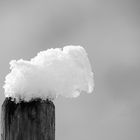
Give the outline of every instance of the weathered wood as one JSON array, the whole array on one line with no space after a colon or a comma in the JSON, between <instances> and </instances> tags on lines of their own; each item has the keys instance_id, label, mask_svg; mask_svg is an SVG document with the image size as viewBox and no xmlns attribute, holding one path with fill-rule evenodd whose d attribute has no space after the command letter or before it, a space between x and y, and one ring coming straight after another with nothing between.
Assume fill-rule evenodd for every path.
<instances>
[{"instance_id":1,"label":"weathered wood","mask_svg":"<svg viewBox=\"0 0 140 140\"><path fill-rule=\"evenodd\" d=\"M55 107L53 103L54 102L48 101L50 100L43 101L40 99L33 100L29 102L25 102L21 101L20 103L16 103L9 98L6 98L2 106L2 114L1 118L2 126L1 132L2 130L1 136L1 140L55 140Z\"/></svg>"}]
</instances>

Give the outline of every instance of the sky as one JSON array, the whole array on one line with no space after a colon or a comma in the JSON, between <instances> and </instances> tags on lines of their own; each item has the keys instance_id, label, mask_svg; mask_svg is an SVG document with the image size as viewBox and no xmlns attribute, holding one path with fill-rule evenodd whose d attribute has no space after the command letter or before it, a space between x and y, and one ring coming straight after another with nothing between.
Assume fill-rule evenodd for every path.
<instances>
[{"instance_id":1,"label":"sky","mask_svg":"<svg viewBox=\"0 0 140 140\"><path fill-rule=\"evenodd\" d=\"M66 99L62 97L55 100L56 114L56 139L59 140L78 140L89 140L93 139L98 140L140 140L140 134L139 132L140 128L140 101L140 73L139 75L140 68L140 39L140 1L138 0L81 0L56 0L58 1L50 0L47 1L43 0L27 0L22 1L16 0L0 0L0 64L1 68L0 75L0 105L5 100L3 86L5 77L9 71L9 62L12 58L17 60L21 58L28 60L36 55L40 51L52 48L62 47L66 45L80 45L84 47L88 54L92 67L94 73L95 87L93 94L88 95L84 94L75 99Z\"/></svg>"}]
</instances>

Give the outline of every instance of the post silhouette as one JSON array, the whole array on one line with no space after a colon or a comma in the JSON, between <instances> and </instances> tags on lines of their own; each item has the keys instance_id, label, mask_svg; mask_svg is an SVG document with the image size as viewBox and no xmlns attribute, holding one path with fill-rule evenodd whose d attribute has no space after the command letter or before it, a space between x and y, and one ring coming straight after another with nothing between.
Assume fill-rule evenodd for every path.
<instances>
[{"instance_id":1,"label":"post silhouette","mask_svg":"<svg viewBox=\"0 0 140 140\"><path fill-rule=\"evenodd\" d=\"M55 140L55 107L52 101L48 100L42 101L44 100L39 99L35 99L28 102L21 101L18 103L17 103L10 98L6 98L3 103L2 105L1 118L1 140Z\"/></svg>"}]
</instances>

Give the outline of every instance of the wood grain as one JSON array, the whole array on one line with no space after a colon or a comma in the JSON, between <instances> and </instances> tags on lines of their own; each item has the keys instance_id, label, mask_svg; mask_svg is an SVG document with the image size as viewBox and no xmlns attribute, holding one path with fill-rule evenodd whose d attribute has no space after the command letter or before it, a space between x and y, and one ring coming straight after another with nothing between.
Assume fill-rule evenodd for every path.
<instances>
[{"instance_id":1,"label":"wood grain","mask_svg":"<svg viewBox=\"0 0 140 140\"><path fill-rule=\"evenodd\" d=\"M1 119L2 126L1 130L2 130L1 136L1 140L55 140L55 108L54 103L48 100L43 101L40 99L33 100L29 102L25 102L21 101L20 103L16 103L9 98L6 98L2 106Z\"/></svg>"}]
</instances>

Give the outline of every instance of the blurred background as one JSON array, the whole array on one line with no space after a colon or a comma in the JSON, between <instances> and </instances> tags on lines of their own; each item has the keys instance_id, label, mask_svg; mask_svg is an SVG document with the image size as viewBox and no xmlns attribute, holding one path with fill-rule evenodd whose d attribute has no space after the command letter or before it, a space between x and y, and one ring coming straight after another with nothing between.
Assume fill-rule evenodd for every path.
<instances>
[{"instance_id":1,"label":"blurred background","mask_svg":"<svg viewBox=\"0 0 140 140\"><path fill-rule=\"evenodd\" d=\"M78 98L72 99L59 98L55 100L56 112L56 140L140 140L140 67L140 0L134 0L71 0L22 0L0 0L0 88L0 106L4 100L4 92L2 87L4 83L5 76L9 73L9 61L12 59L18 59L22 58L28 60L36 55L40 51L50 48L62 47L66 45L80 45L84 47L88 53L94 73L95 87L93 94L87 95L86 94L82 95Z\"/></svg>"}]
</instances>

